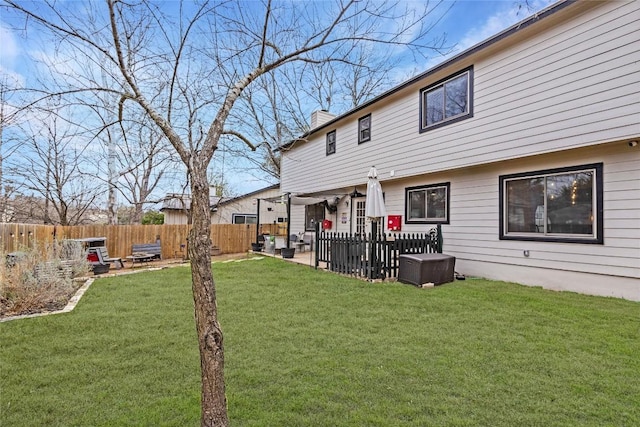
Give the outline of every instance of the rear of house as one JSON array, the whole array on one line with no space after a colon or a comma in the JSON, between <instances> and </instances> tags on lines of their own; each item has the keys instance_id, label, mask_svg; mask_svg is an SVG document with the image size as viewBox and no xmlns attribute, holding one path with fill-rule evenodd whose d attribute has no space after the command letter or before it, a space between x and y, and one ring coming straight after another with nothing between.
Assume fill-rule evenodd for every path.
<instances>
[{"instance_id":1,"label":"rear of house","mask_svg":"<svg viewBox=\"0 0 640 427\"><path fill-rule=\"evenodd\" d=\"M291 231L310 230L315 222L322 221L334 232L364 232L369 227L364 215L366 179L370 166L376 166L385 196L388 219L398 218L402 232L425 231L439 223L443 226L444 252L456 256L456 270L464 274L560 289L640 300L640 60L640 1L562 1L338 118L324 115L325 121L283 150L281 191L298 196L321 196L327 203L292 207Z\"/></svg>"}]
</instances>

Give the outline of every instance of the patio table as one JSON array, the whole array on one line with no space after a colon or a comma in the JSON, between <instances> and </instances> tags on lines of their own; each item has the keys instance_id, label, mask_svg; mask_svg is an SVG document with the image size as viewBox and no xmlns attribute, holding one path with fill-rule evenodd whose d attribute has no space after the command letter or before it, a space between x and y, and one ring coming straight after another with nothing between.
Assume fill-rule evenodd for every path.
<instances>
[{"instance_id":1,"label":"patio table","mask_svg":"<svg viewBox=\"0 0 640 427\"><path fill-rule=\"evenodd\" d=\"M127 256L126 255L126 259L130 260L132 264L132 268L134 268L136 262L140 263L145 262L149 262L154 258L154 254L144 253L134 253L134 254Z\"/></svg>"}]
</instances>

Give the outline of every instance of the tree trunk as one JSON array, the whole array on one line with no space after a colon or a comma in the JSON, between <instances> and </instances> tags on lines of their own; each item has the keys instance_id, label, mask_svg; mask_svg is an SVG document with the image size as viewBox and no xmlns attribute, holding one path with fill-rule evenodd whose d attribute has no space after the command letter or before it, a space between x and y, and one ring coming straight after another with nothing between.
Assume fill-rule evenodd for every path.
<instances>
[{"instance_id":1,"label":"tree trunk","mask_svg":"<svg viewBox=\"0 0 640 427\"><path fill-rule=\"evenodd\" d=\"M188 250L191 261L196 326L199 344L202 375L201 394L202 404L201 427L225 427L229 425L225 392L224 377L224 360L223 335L217 317L216 293L211 266L210 250L211 246L210 231L211 225L209 199L209 190L206 174L206 164L200 164L195 160L191 172L191 193L192 198L191 207L193 222L189 237L189 246Z\"/></svg>"}]
</instances>

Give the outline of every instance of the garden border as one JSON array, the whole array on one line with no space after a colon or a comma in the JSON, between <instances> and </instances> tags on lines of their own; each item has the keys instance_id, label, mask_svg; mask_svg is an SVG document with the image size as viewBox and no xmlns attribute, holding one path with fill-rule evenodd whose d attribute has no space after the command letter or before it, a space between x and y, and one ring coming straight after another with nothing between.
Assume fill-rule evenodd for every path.
<instances>
[{"instance_id":1,"label":"garden border","mask_svg":"<svg viewBox=\"0 0 640 427\"><path fill-rule=\"evenodd\" d=\"M65 307L61 310L49 311L37 313L11 316L0 318L0 323L7 322L13 320L17 320L71 312L75 307L97 277L91 277L86 279L85 283L81 286L69 300ZM166 268L178 267L187 265L189 264L184 263L174 264L129 271L125 271L117 273L112 273L111 276L126 274L133 274L148 271L160 270ZM216 262L236 262L250 260L256 260L263 259L263 257L251 257L253 258L239 259L231 259L223 261L212 261L212 264ZM99 277L108 277L108 273L107 275L102 275Z\"/></svg>"}]
</instances>

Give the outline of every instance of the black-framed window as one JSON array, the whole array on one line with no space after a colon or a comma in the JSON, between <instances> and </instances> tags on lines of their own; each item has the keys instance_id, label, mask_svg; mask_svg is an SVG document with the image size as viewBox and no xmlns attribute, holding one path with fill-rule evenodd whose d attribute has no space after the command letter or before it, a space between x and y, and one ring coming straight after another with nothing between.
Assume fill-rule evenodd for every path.
<instances>
[{"instance_id":1,"label":"black-framed window","mask_svg":"<svg viewBox=\"0 0 640 427\"><path fill-rule=\"evenodd\" d=\"M326 134L326 155L334 154L336 151L336 132L335 130Z\"/></svg>"},{"instance_id":2,"label":"black-framed window","mask_svg":"<svg viewBox=\"0 0 640 427\"><path fill-rule=\"evenodd\" d=\"M358 143L360 144L371 140L371 114L369 114L360 118L358 121Z\"/></svg>"},{"instance_id":3,"label":"black-framed window","mask_svg":"<svg viewBox=\"0 0 640 427\"><path fill-rule=\"evenodd\" d=\"M232 214L232 223L235 224L256 224L257 222L257 215L255 214L234 214L236 213Z\"/></svg>"},{"instance_id":4,"label":"black-framed window","mask_svg":"<svg viewBox=\"0 0 640 427\"><path fill-rule=\"evenodd\" d=\"M603 244L603 163L592 164L499 176L500 194L500 239L553 241L579 243Z\"/></svg>"},{"instance_id":5,"label":"black-framed window","mask_svg":"<svg viewBox=\"0 0 640 427\"><path fill-rule=\"evenodd\" d=\"M420 132L426 131L451 123L468 118L473 116L473 67L469 67L463 71L448 77L428 87L424 88L420 91Z\"/></svg>"},{"instance_id":6,"label":"black-framed window","mask_svg":"<svg viewBox=\"0 0 640 427\"><path fill-rule=\"evenodd\" d=\"M421 223L432 224L436 223L449 224L449 212L450 182L424 186L410 187L405 188L405 223Z\"/></svg>"},{"instance_id":7,"label":"black-framed window","mask_svg":"<svg viewBox=\"0 0 640 427\"><path fill-rule=\"evenodd\" d=\"M315 224L320 223L325 219L325 203L318 203L318 204L305 205L305 231L311 231L315 230Z\"/></svg>"}]
</instances>

